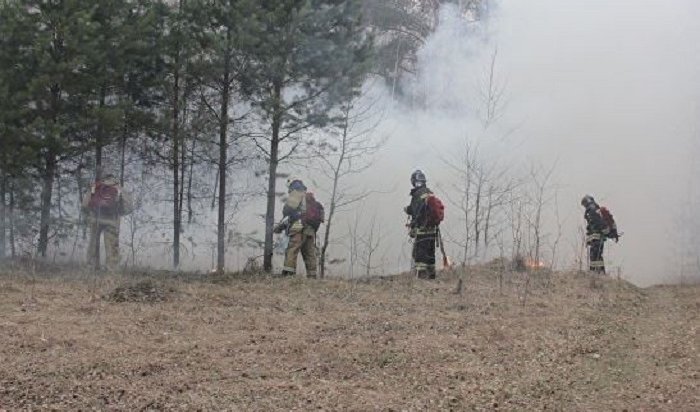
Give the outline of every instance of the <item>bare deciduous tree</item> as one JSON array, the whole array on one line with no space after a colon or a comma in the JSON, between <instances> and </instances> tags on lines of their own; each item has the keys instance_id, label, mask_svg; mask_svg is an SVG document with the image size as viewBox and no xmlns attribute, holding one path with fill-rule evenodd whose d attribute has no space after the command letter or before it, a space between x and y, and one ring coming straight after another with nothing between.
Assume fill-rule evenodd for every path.
<instances>
[{"instance_id":1,"label":"bare deciduous tree","mask_svg":"<svg viewBox=\"0 0 700 412\"><path fill-rule=\"evenodd\" d=\"M320 278L326 275L328 249L332 242L332 230L336 215L348 207L367 198L372 192L366 188L353 190L348 181L352 176L358 175L370 168L373 164L373 156L387 140L375 135L376 128L381 119L381 111L377 110L377 100L372 98L368 93L354 95L350 95L341 107L341 115L337 126L330 130L324 142L316 147L316 155L320 162L321 172L330 180L331 186L329 203L319 260Z\"/></svg>"},{"instance_id":2,"label":"bare deciduous tree","mask_svg":"<svg viewBox=\"0 0 700 412\"><path fill-rule=\"evenodd\" d=\"M363 221L361 217L362 213L358 212L353 220L349 223L347 239L348 239L349 273L350 278L354 278L359 268L363 276L368 277L372 275L381 265L376 264L377 255L381 254L383 241L385 240L385 236L382 230L381 225L377 223L376 215L373 215L368 223L366 228L362 229Z\"/></svg>"},{"instance_id":3,"label":"bare deciduous tree","mask_svg":"<svg viewBox=\"0 0 700 412\"><path fill-rule=\"evenodd\" d=\"M530 207L526 219L528 226L530 248L529 252L529 256L534 265L540 266L542 259L542 249L546 234L543 222L544 218L543 214L547 212L546 208L553 199L551 178L554 172L555 168L545 169L541 166L532 164L529 177L528 203Z\"/></svg>"},{"instance_id":4,"label":"bare deciduous tree","mask_svg":"<svg viewBox=\"0 0 700 412\"><path fill-rule=\"evenodd\" d=\"M482 82L482 86L479 91L480 98L482 107L479 110L479 115L484 129L487 129L502 117L507 103L505 99L506 85L498 76L496 67L497 63L498 49L494 48L490 58L488 68L486 72L485 78Z\"/></svg>"}]
</instances>

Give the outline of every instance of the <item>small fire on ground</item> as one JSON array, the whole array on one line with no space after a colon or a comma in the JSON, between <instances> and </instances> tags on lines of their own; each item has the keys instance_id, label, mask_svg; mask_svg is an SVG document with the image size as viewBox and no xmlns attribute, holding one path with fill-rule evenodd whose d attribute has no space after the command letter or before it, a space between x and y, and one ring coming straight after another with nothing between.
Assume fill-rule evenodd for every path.
<instances>
[{"instance_id":1,"label":"small fire on ground","mask_svg":"<svg viewBox=\"0 0 700 412\"><path fill-rule=\"evenodd\" d=\"M545 262L541 260L537 260L529 258L525 260L525 266L530 269L542 269L546 267L546 266Z\"/></svg>"}]
</instances>

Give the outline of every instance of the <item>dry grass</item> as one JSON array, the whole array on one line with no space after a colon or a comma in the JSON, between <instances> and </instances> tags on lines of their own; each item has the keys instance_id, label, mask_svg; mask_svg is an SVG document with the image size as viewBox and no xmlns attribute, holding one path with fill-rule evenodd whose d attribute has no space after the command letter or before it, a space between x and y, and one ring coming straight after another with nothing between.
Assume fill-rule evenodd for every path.
<instances>
[{"instance_id":1,"label":"dry grass","mask_svg":"<svg viewBox=\"0 0 700 412\"><path fill-rule=\"evenodd\" d=\"M641 290L621 281L603 280L592 284L590 276L579 274L534 274L525 293L525 274L505 274L502 288L497 275L483 270L444 276L434 283L403 277L359 282L234 277L196 281L155 276L97 278L86 275L64 275L52 278L13 274L0 274L0 409L197 410L494 410L700 410L698 339L700 286L664 287ZM147 293L133 298L114 299L118 289Z\"/></svg>"}]
</instances>

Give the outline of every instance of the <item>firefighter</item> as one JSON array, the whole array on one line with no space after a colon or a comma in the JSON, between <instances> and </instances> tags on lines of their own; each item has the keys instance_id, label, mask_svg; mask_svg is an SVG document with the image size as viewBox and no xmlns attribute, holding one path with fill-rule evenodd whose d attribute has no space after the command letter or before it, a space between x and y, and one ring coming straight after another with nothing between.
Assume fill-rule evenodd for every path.
<instances>
[{"instance_id":1,"label":"firefighter","mask_svg":"<svg viewBox=\"0 0 700 412\"><path fill-rule=\"evenodd\" d=\"M100 237L104 235L107 269L112 270L116 269L119 263L119 229L121 216L131 213L132 209L131 198L123 191L119 182L111 172L103 172L99 170L95 181L90 190L83 198L82 205L87 214L87 218L90 229L90 234L87 253L88 262L99 268Z\"/></svg>"},{"instance_id":2,"label":"firefighter","mask_svg":"<svg viewBox=\"0 0 700 412\"><path fill-rule=\"evenodd\" d=\"M289 239L288 245L285 254L285 261L282 273L282 276L292 276L296 274L297 262L298 254L301 252L306 268L306 273L308 278L317 278L317 265L316 232L318 227L304 220L307 210L307 200L309 197L307 193L307 188L301 179L291 178L287 180L288 193L288 197L283 208L284 223L275 227L275 232L280 233L286 229Z\"/></svg>"},{"instance_id":3,"label":"firefighter","mask_svg":"<svg viewBox=\"0 0 700 412\"><path fill-rule=\"evenodd\" d=\"M414 240L412 255L415 265L417 277L424 279L435 279L436 273L435 265L436 261L435 255L436 253L437 227L427 223L428 216L426 204L426 200L433 192L426 186L427 182L425 174L420 170L417 170L412 173L411 178L412 190L410 191L411 201L409 205L404 208L405 212L410 216L409 234Z\"/></svg>"},{"instance_id":4,"label":"firefighter","mask_svg":"<svg viewBox=\"0 0 700 412\"><path fill-rule=\"evenodd\" d=\"M588 248L589 262L589 271L604 274L605 272L605 266L603 257L604 245L606 240L610 235L611 228L606 224L601 213L600 208L592 196L586 194L582 199L581 204L585 209L584 217L586 221L586 244Z\"/></svg>"}]
</instances>

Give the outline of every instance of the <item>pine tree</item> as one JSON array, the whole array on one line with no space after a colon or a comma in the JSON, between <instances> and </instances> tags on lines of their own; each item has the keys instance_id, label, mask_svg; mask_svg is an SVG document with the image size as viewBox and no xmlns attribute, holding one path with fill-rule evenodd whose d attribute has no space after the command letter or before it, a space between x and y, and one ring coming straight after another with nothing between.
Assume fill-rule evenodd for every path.
<instances>
[{"instance_id":1,"label":"pine tree","mask_svg":"<svg viewBox=\"0 0 700 412\"><path fill-rule=\"evenodd\" d=\"M337 102L337 89L358 73L352 67L361 68L369 57L371 42L361 26L359 1L351 0L260 0L260 43L256 45L254 61L246 87L261 118L269 125L269 134L265 140L256 142L268 161L267 203L265 224L264 269L268 272L272 271L273 240L273 228L275 221L276 185L279 164L295 155L302 142L302 134L310 128L322 126L328 122L328 112Z\"/></svg>"},{"instance_id":2,"label":"pine tree","mask_svg":"<svg viewBox=\"0 0 700 412\"><path fill-rule=\"evenodd\" d=\"M190 31L191 27L188 20L190 17L187 11L188 1L181 0L169 6L168 2L163 2L167 7L160 9L163 18L165 35L163 39L162 48L158 50L163 66L163 79L161 85L165 101L161 106L161 131L155 136L156 146L152 153L166 164L172 176L172 235L173 267L177 269L180 265L182 222L182 213L184 197L185 156L186 152L185 114L187 110L191 80L192 59L196 52L196 45Z\"/></svg>"},{"instance_id":3,"label":"pine tree","mask_svg":"<svg viewBox=\"0 0 700 412\"><path fill-rule=\"evenodd\" d=\"M218 199L217 222L217 273L223 273L225 266L226 206L227 202L227 173L229 162L229 130L233 123L230 113L234 97L240 89L240 82L250 61L249 52L255 47L255 18L258 5L257 0L202 0L193 2L190 6L194 28L190 31L195 34L203 48L202 64L199 68L202 81L212 89L219 103L217 109L212 108L213 116L218 124Z\"/></svg>"},{"instance_id":4,"label":"pine tree","mask_svg":"<svg viewBox=\"0 0 700 412\"><path fill-rule=\"evenodd\" d=\"M93 45L94 33L90 15L92 2L84 0L69 0L58 2L33 0L7 5L5 11L13 22L12 36L8 41L16 43L22 51L14 60L14 65L21 67L22 75L27 79L19 93L26 104L22 119L24 134L23 148L32 152L33 158L24 166L31 166L40 179L40 219L37 251L40 256L46 256L52 220L51 213L55 179L60 172L60 161L75 154L76 147L81 140L85 118L83 106L86 98L86 76L82 69L87 65L86 50L90 50Z\"/></svg>"}]
</instances>

